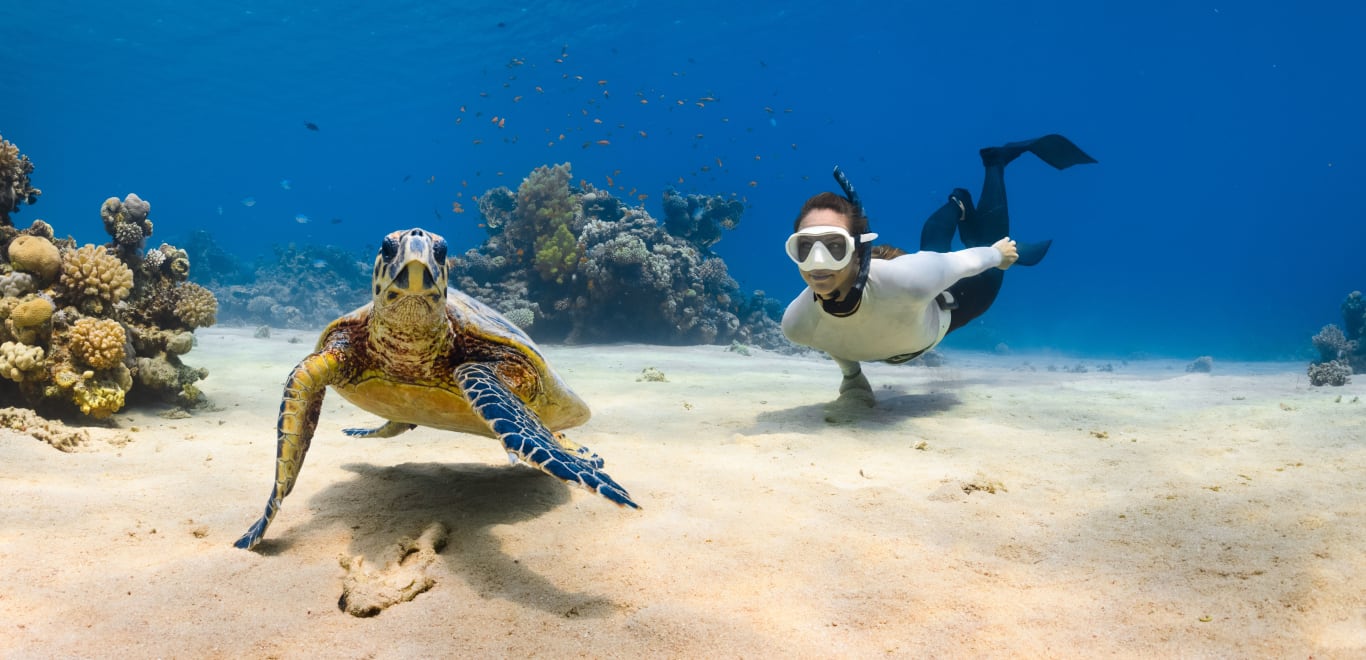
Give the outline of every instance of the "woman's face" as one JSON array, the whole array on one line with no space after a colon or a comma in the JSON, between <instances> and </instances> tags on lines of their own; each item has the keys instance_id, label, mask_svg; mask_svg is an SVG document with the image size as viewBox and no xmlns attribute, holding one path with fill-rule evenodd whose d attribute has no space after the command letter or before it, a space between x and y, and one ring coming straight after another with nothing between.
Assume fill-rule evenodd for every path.
<instances>
[{"instance_id":1,"label":"woman's face","mask_svg":"<svg viewBox=\"0 0 1366 660\"><path fill-rule=\"evenodd\" d=\"M815 294L824 298L840 291L846 291L857 277L859 268L859 259L853 258L842 270L827 270L799 271L803 279ZM814 209L801 219L798 230L813 226L836 226L851 232L851 224L848 217L829 209Z\"/></svg>"}]
</instances>

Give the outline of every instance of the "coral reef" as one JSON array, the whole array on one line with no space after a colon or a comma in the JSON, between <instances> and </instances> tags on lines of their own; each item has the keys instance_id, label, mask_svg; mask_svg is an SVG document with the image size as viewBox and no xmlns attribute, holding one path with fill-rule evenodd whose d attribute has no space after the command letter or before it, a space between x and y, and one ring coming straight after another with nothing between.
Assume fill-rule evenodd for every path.
<instances>
[{"instance_id":1,"label":"coral reef","mask_svg":"<svg viewBox=\"0 0 1366 660\"><path fill-rule=\"evenodd\" d=\"M569 163L535 169L514 192L502 186L488 191L477 200L488 237L482 245L450 259L452 285L493 305L538 340L571 342L636 341L672 344L740 342L780 350L793 350L777 323L782 307L759 292L744 297L723 261L710 251L723 231L737 226L744 205L725 198L666 192L666 224L660 224L641 207L629 207L606 190L596 190L587 182L572 187Z\"/></svg>"},{"instance_id":2,"label":"coral reef","mask_svg":"<svg viewBox=\"0 0 1366 660\"><path fill-rule=\"evenodd\" d=\"M1318 363L1311 363L1308 367L1307 372L1311 385L1316 386L1330 385L1335 386L1343 386L1350 382L1350 378L1353 369L1343 361L1333 360L1328 362Z\"/></svg>"},{"instance_id":3,"label":"coral reef","mask_svg":"<svg viewBox=\"0 0 1366 660\"><path fill-rule=\"evenodd\" d=\"M219 304L218 317L222 320L249 325L304 329L320 327L369 301L372 255L354 254L333 246L298 246L290 245L274 247L274 261L258 264L252 276L245 275L240 268L226 260L219 260L220 264L234 269L207 273L204 279ZM206 242L196 247L211 252L216 250L206 236Z\"/></svg>"},{"instance_id":4,"label":"coral reef","mask_svg":"<svg viewBox=\"0 0 1366 660\"><path fill-rule=\"evenodd\" d=\"M1194 360L1185 367L1185 371L1189 373L1212 373L1214 364L1212 356L1200 356Z\"/></svg>"},{"instance_id":5,"label":"coral reef","mask_svg":"<svg viewBox=\"0 0 1366 660\"><path fill-rule=\"evenodd\" d=\"M1310 341L1318 354L1309 366L1309 376L1312 385L1342 385L1349 381L1352 374L1366 373L1366 300L1360 291L1352 291L1342 303L1343 328L1332 324L1324 326Z\"/></svg>"},{"instance_id":6,"label":"coral reef","mask_svg":"<svg viewBox=\"0 0 1366 660\"><path fill-rule=\"evenodd\" d=\"M193 329L213 324L218 304L209 290L187 281L190 265L186 252L165 244L144 254L141 249L151 232L150 204L129 193L122 202L112 197L100 207L106 231L112 239L108 244L77 246L71 239L57 240L51 226L37 219L27 230L0 232L0 307L0 397L62 412L77 411L90 417L106 418L122 408L131 397L189 405L202 402L202 394L194 384L208 375L206 371L185 366L179 358L193 347Z\"/></svg>"},{"instance_id":7,"label":"coral reef","mask_svg":"<svg viewBox=\"0 0 1366 660\"><path fill-rule=\"evenodd\" d=\"M29 178L34 166L27 156L20 154L18 147L0 137L0 226L12 226L10 214L20 211L19 204L33 205L42 191L31 185Z\"/></svg>"}]
</instances>

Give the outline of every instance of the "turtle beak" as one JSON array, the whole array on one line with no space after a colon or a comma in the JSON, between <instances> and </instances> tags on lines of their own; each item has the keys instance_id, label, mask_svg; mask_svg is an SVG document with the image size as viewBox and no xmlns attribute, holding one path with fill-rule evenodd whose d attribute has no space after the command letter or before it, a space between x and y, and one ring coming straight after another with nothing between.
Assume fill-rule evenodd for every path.
<instances>
[{"instance_id":1,"label":"turtle beak","mask_svg":"<svg viewBox=\"0 0 1366 660\"><path fill-rule=\"evenodd\" d=\"M447 272L445 263L446 247L445 241L441 236L417 228L388 235L377 261L377 276L387 276L388 283L376 287L376 295L382 294L386 301L393 301L400 297L420 297L438 299L444 299L447 282Z\"/></svg>"}]
</instances>

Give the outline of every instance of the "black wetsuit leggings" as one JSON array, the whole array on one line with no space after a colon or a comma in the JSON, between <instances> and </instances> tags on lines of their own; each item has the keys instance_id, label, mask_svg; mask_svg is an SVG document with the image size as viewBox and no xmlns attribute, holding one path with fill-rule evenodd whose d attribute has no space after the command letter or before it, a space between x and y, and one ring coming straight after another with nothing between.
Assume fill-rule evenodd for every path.
<instances>
[{"instance_id":1,"label":"black wetsuit leggings","mask_svg":"<svg viewBox=\"0 0 1366 660\"><path fill-rule=\"evenodd\" d=\"M921 251L951 252L955 230L966 247L990 246L1010 233L1004 179L1004 165L987 165L979 204L975 208L970 195L965 189L954 189L948 202L928 218L922 228ZM984 314L997 297L1003 282L1004 270L992 268L980 274L959 280L948 288L958 307L953 310L948 332L952 332Z\"/></svg>"}]
</instances>

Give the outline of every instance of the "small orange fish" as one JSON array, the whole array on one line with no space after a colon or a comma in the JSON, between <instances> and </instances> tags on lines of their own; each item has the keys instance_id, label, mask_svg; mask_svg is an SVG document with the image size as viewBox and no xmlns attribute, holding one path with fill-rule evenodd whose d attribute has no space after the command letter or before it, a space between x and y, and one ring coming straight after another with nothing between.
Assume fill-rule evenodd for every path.
<instances>
[{"instance_id":1,"label":"small orange fish","mask_svg":"<svg viewBox=\"0 0 1366 660\"><path fill-rule=\"evenodd\" d=\"M699 97L699 101L709 102L713 102L717 100L714 97L710 96Z\"/></svg>"},{"instance_id":2,"label":"small orange fish","mask_svg":"<svg viewBox=\"0 0 1366 660\"><path fill-rule=\"evenodd\" d=\"M557 63L562 63L564 62L563 58L558 58L554 61Z\"/></svg>"},{"instance_id":3,"label":"small orange fish","mask_svg":"<svg viewBox=\"0 0 1366 660\"><path fill-rule=\"evenodd\" d=\"M463 118L461 117L457 117L455 121L456 124L460 124L462 122Z\"/></svg>"},{"instance_id":4,"label":"small orange fish","mask_svg":"<svg viewBox=\"0 0 1366 660\"><path fill-rule=\"evenodd\" d=\"M601 119L599 118L594 118L593 121L593 123L597 124L601 124L603 123Z\"/></svg>"},{"instance_id":5,"label":"small orange fish","mask_svg":"<svg viewBox=\"0 0 1366 660\"><path fill-rule=\"evenodd\" d=\"M496 124L500 121L498 116L493 116L491 120L491 123Z\"/></svg>"},{"instance_id":6,"label":"small orange fish","mask_svg":"<svg viewBox=\"0 0 1366 660\"><path fill-rule=\"evenodd\" d=\"M523 97L522 95L518 95L513 97L513 99L512 99L514 103L520 102L520 101Z\"/></svg>"},{"instance_id":7,"label":"small orange fish","mask_svg":"<svg viewBox=\"0 0 1366 660\"><path fill-rule=\"evenodd\" d=\"M598 79L597 84L601 86L606 85L608 81L606 80L599 80Z\"/></svg>"},{"instance_id":8,"label":"small orange fish","mask_svg":"<svg viewBox=\"0 0 1366 660\"><path fill-rule=\"evenodd\" d=\"M596 141L596 144L604 146L610 145L610 141L606 139L600 139Z\"/></svg>"},{"instance_id":9,"label":"small orange fish","mask_svg":"<svg viewBox=\"0 0 1366 660\"><path fill-rule=\"evenodd\" d=\"M643 201L647 199L649 195L645 194L639 194L637 197L638 200Z\"/></svg>"},{"instance_id":10,"label":"small orange fish","mask_svg":"<svg viewBox=\"0 0 1366 660\"><path fill-rule=\"evenodd\" d=\"M562 141L563 140L565 139L565 134L561 133L560 132L557 139Z\"/></svg>"},{"instance_id":11,"label":"small orange fish","mask_svg":"<svg viewBox=\"0 0 1366 660\"><path fill-rule=\"evenodd\" d=\"M462 105L459 107L459 111L463 113L466 112L466 106Z\"/></svg>"},{"instance_id":12,"label":"small orange fish","mask_svg":"<svg viewBox=\"0 0 1366 660\"><path fill-rule=\"evenodd\" d=\"M462 180L461 183L462 187L466 187L469 185L468 184L467 180Z\"/></svg>"},{"instance_id":13,"label":"small orange fish","mask_svg":"<svg viewBox=\"0 0 1366 660\"><path fill-rule=\"evenodd\" d=\"M584 79L582 75L574 75L573 77L577 80L581 81Z\"/></svg>"},{"instance_id":14,"label":"small orange fish","mask_svg":"<svg viewBox=\"0 0 1366 660\"><path fill-rule=\"evenodd\" d=\"M679 184L683 184L684 182L685 181L683 176L679 176L678 178L678 182Z\"/></svg>"},{"instance_id":15,"label":"small orange fish","mask_svg":"<svg viewBox=\"0 0 1366 660\"><path fill-rule=\"evenodd\" d=\"M648 99L641 98L640 101L641 104L648 104Z\"/></svg>"},{"instance_id":16,"label":"small orange fish","mask_svg":"<svg viewBox=\"0 0 1366 660\"><path fill-rule=\"evenodd\" d=\"M695 105L700 108L705 108L705 104L701 102L696 102Z\"/></svg>"},{"instance_id":17,"label":"small orange fish","mask_svg":"<svg viewBox=\"0 0 1366 660\"><path fill-rule=\"evenodd\" d=\"M682 106L686 103L682 100L680 99L676 101L676 103L678 106Z\"/></svg>"},{"instance_id":18,"label":"small orange fish","mask_svg":"<svg viewBox=\"0 0 1366 660\"><path fill-rule=\"evenodd\" d=\"M640 137L644 138L648 137L646 131L642 130L638 131Z\"/></svg>"},{"instance_id":19,"label":"small orange fish","mask_svg":"<svg viewBox=\"0 0 1366 660\"><path fill-rule=\"evenodd\" d=\"M619 169L615 169L612 173L613 176L619 176L621 172L621 170Z\"/></svg>"},{"instance_id":20,"label":"small orange fish","mask_svg":"<svg viewBox=\"0 0 1366 660\"><path fill-rule=\"evenodd\" d=\"M452 203L452 212L458 214L465 212L463 207L458 201Z\"/></svg>"},{"instance_id":21,"label":"small orange fish","mask_svg":"<svg viewBox=\"0 0 1366 660\"><path fill-rule=\"evenodd\" d=\"M754 180L751 180L748 185L751 187L757 187L758 183Z\"/></svg>"},{"instance_id":22,"label":"small orange fish","mask_svg":"<svg viewBox=\"0 0 1366 660\"><path fill-rule=\"evenodd\" d=\"M602 94L604 98L610 98L610 94L607 90L603 90Z\"/></svg>"},{"instance_id":23,"label":"small orange fish","mask_svg":"<svg viewBox=\"0 0 1366 660\"><path fill-rule=\"evenodd\" d=\"M505 118L500 118L497 123L497 124L499 128L503 128L505 125Z\"/></svg>"},{"instance_id":24,"label":"small orange fish","mask_svg":"<svg viewBox=\"0 0 1366 660\"><path fill-rule=\"evenodd\" d=\"M767 107L764 107L764 111L770 114L771 114L775 111L770 107L765 106Z\"/></svg>"},{"instance_id":25,"label":"small orange fish","mask_svg":"<svg viewBox=\"0 0 1366 660\"><path fill-rule=\"evenodd\" d=\"M716 163L718 168L720 168L724 167L722 160L718 157L716 157L715 160Z\"/></svg>"},{"instance_id":26,"label":"small orange fish","mask_svg":"<svg viewBox=\"0 0 1366 660\"><path fill-rule=\"evenodd\" d=\"M634 187L626 194L629 196L636 194L637 189Z\"/></svg>"},{"instance_id":27,"label":"small orange fish","mask_svg":"<svg viewBox=\"0 0 1366 660\"><path fill-rule=\"evenodd\" d=\"M538 85L534 87L534 90L538 93L544 93L544 91L542 87Z\"/></svg>"},{"instance_id":28,"label":"small orange fish","mask_svg":"<svg viewBox=\"0 0 1366 660\"><path fill-rule=\"evenodd\" d=\"M480 97L486 98L490 95L485 91L482 91L478 93Z\"/></svg>"},{"instance_id":29,"label":"small orange fish","mask_svg":"<svg viewBox=\"0 0 1366 660\"><path fill-rule=\"evenodd\" d=\"M613 179L612 176L608 175L605 178L609 187L613 187L615 184Z\"/></svg>"},{"instance_id":30,"label":"small orange fish","mask_svg":"<svg viewBox=\"0 0 1366 660\"><path fill-rule=\"evenodd\" d=\"M548 141L547 144L548 147L552 147L555 145L555 141L551 140L553 141Z\"/></svg>"}]
</instances>

